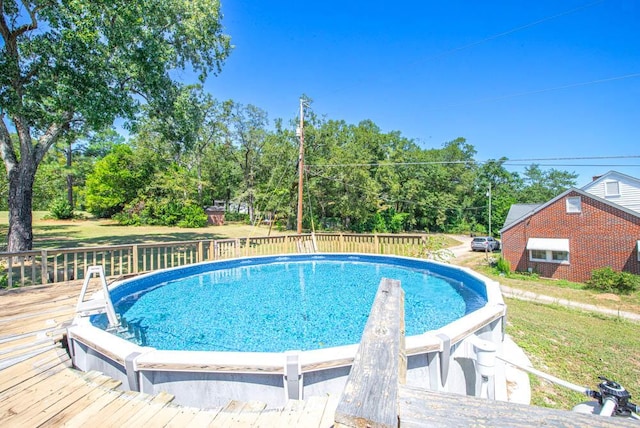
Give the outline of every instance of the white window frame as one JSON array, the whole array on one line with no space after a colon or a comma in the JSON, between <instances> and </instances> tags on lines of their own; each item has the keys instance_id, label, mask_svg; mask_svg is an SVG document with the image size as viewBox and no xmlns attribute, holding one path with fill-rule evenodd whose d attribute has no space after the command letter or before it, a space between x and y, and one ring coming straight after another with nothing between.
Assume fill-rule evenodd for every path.
<instances>
[{"instance_id":1,"label":"white window frame","mask_svg":"<svg viewBox=\"0 0 640 428\"><path fill-rule=\"evenodd\" d=\"M637 260L640 261L640 240L638 240L637 243Z\"/></svg>"},{"instance_id":2,"label":"white window frame","mask_svg":"<svg viewBox=\"0 0 640 428\"><path fill-rule=\"evenodd\" d=\"M581 207L581 197L579 196L576 196L572 197L567 197L566 200L566 212L569 213L580 213L582 212Z\"/></svg>"},{"instance_id":3,"label":"white window frame","mask_svg":"<svg viewBox=\"0 0 640 428\"><path fill-rule=\"evenodd\" d=\"M610 180L604 182L605 197L615 197L620 196L620 182L616 180ZM615 183L616 187L616 192L614 193L610 192L609 185L610 185Z\"/></svg>"},{"instance_id":4,"label":"white window frame","mask_svg":"<svg viewBox=\"0 0 640 428\"><path fill-rule=\"evenodd\" d=\"M536 262L544 262L560 264L570 264L570 253L565 251L545 250L529 250L529 261ZM535 251L542 252L546 253L544 258L534 258L533 253ZM559 255L561 254L566 254L566 259L554 259L554 255Z\"/></svg>"}]
</instances>

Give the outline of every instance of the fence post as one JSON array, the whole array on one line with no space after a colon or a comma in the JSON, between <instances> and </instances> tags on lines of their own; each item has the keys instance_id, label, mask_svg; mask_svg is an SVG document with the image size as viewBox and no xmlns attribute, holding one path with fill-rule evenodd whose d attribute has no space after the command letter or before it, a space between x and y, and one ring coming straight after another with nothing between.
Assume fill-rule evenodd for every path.
<instances>
[{"instance_id":1,"label":"fence post","mask_svg":"<svg viewBox=\"0 0 640 428\"><path fill-rule=\"evenodd\" d=\"M47 250L41 250L41 281L44 286L47 282L48 278L48 265L47 267L48 257Z\"/></svg>"},{"instance_id":2,"label":"fence post","mask_svg":"<svg viewBox=\"0 0 640 428\"><path fill-rule=\"evenodd\" d=\"M196 259L197 262L202 262L204 259L204 250L203 241L198 241L198 253Z\"/></svg>"},{"instance_id":3,"label":"fence post","mask_svg":"<svg viewBox=\"0 0 640 428\"><path fill-rule=\"evenodd\" d=\"M136 244L134 244L132 248L133 258L132 266L133 272L134 273L138 273L138 245Z\"/></svg>"},{"instance_id":4,"label":"fence post","mask_svg":"<svg viewBox=\"0 0 640 428\"><path fill-rule=\"evenodd\" d=\"M380 246L379 239L379 238L377 233L375 233L374 236L374 254L380 254L380 249L379 244Z\"/></svg>"},{"instance_id":5,"label":"fence post","mask_svg":"<svg viewBox=\"0 0 640 428\"><path fill-rule=\"evenodd\" d=\"M344 238L342 233L339 233L339 244L340 252L344 252Z\"/></svg>"}]
</instances>

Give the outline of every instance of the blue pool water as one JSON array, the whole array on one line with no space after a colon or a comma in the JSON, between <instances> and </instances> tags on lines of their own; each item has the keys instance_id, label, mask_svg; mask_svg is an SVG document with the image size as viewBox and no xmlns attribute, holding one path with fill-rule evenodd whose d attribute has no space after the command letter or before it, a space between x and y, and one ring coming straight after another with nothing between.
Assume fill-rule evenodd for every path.
<instances>
[{"instance_id":1,"label":"blue pool water","mask_svg":"<svg viewBox=\"0 0 640 428\"><path fill-rule=\"evenodd\" d=\"M452 279L434 271L444 267L419 260L373 256L334 256L278 257L228 261L169 271L125 283L111 292L117 311L138 335L139 344L165 350L187 350L281 352L287 350L309 350L358 343L381 279L388 278L400 280L405 293L406 335L414 335L439 328L483 306L487 302L484 289L476 284L464 286L459 278ZM104 324L104 317L95 317L94 324Z\"/></svg>"}]
</instances>

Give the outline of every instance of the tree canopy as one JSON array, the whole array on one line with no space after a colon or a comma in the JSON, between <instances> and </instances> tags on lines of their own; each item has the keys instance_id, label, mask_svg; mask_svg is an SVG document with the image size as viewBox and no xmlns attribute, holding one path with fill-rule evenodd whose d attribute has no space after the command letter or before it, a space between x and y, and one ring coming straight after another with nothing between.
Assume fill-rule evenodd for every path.
<instances>
[{"instance_id":1,"label":"tree canopy","mask_svg":"<svg viewBox=\"0 0 640 428\"><path fill-rule=\"evenodd\" d=\"M50 148L67 133L101 129L112 124L116 117L133 119L143 103L161 108L172 97L175 85L170 74L172 69L189 67L203 79L209 74L218 72L231 49L230 38L222 33L220 6L218 0L159 0L129 1L124 0L26 1L5 0L1 4L0 32L3 42L0 52L0 151L7 171L9 218L8 248L13 251L29 249L32 244L31 214L34 178L39 165ZM18 141L11 139L11 128L15 131Z\"/></svg>"}]
</instances>

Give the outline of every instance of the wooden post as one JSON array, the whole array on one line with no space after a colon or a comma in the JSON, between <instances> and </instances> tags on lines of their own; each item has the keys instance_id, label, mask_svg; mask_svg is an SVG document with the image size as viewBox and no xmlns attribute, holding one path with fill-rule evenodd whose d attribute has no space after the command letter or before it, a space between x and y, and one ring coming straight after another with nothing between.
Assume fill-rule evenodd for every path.
<instances>
[{"instance_id":1,"label":"wooden post","mask_svg":"<svg viewBox=\"0 0 640 428\"><path fill-rule=\"evenodd\" d=\"M385 428L398 427L398 394L399 384L404 384L406 379L406 354L404 340L404 294L399 281L384 278L381 282L371 311L365 327L357 353L335 414L335 428L358 427Z\"/></svg>"},{"instance_id":2,"label":"wooden post","mask_svg":"<svg viewBox=\"0 0 640 428\"><path fill-rule=\"evenodd\" d=\"M133 257L132 266L132 272L134 273L138 273L138 248L137 244L134 244L132 248Z\"/></svg>"},{"instance_id":3,"label":"wooden post","mask_svg":"<svg viewBox=\"0 0 640 428\"><path fill-rule=\"evenodd\" d=\"M42 250L41 253L41 281L44 286L47 282L48 276L48 257L47 250ZM10 280L11 274L8 277L10 282ZM11 287L11 283L9 283L8 286Z\"/></svg>"}]
</instances>

